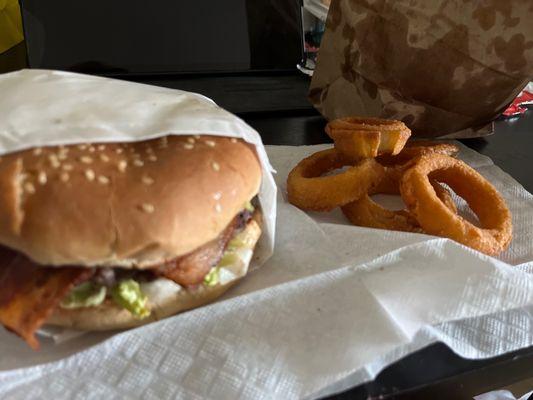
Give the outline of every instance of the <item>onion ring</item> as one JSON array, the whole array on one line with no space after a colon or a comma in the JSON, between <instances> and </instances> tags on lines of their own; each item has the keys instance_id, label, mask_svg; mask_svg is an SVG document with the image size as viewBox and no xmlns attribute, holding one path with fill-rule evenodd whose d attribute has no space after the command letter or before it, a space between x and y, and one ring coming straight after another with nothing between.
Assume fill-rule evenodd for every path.
<instances>
[{"instance_id":1,"label":"onion ring","mask_svg":"<svg viewBox=\"0 0 533 400\"><path fill-rule=\"evenodd\" d=\"M402 151L397 156L383 155L376 158L379 163L385 166L386 172L383 179L378 184L376 188L376 193L387 194L398 194L399 181L404 172L411 166L410 162L421 155L442 154L452 156L456 156L459 151L459 147L453 144L439 142L426 140L419 140L412 142L408 142Z\"/></svg>"},{"instance_id":2,"label":"onion ring","mask_svg":"<svg viewBox=\"0 0 533 400\"><path fill-rule=\"evenodd\" d=\"M504 200L497 190L483 176L463 162L448 156L439 154L420 156L416 161L403 175L400 181L400 191L403 199L411 213L426 233L450 238L467 246L489 255L497 255L508 247L512 239L512 219L511 214ZM476 226L449 210L436 195L430 184L430 178L446 183L460 196L466 201L479 220L481 227Z\"/></svg>"},{"instance_id":3,"label":"onion ring","mask_svg":"<svg viewBox=\"0 0 533 400\"><path fill-rule=\"evenodd\" d=\"M377 118L368 118L351 117L337 119L332 121L327 124L325 129L327 134L333 139L335 147L340 154L349 161L355 161L364 158L374 158L381 154L398 154L402 149L410 136L411 132L403 122L394 120L389 120Z\"/></svg>"},{"instance_id":4,"label":"onion ring","mask_svg":"<svg viewBox=\"0 0 533 400\"><path fill-rule=\"evenodd\" d=\"M396 155L391 155L387 154L377 157L377 161L381 164L387 166L403 164L414 158L427 154L445 154L454 157L459 153L459 146L449 143L426 140L417 140L408 142L402 150L401 152Z\"/></svg>"},{"instance_id":5,"label":"onion ring","mask_svg":"<svg viewBox=\"0 0 533 400\"><path fill-rule=\"evenodd\" d=\"M336 150L332 148L315 153L299 162L288 175L287 182L288 199L290 203L304 210L327 211L355 200L368 192L382 177L385 169L373 159L366 159L336 175L322 176L326 173L345 166L345 162L338 154Z\"/></svg>"},{"instance_id":6,"label":"onion ring","mask_svg":"<svg viewBox=\"0 0 533 400\"><path fill-rule=\"evenodd\" d=\"M423 233L423 231L416 219L412 216L408 210L389 210L374 202L370 196L374 194L383 193L376 187L372 192L363 196L359 199L346 205L341 207L343 214L347 217L349 221L355 225L373 228L392 230L398 231ZM453 213L457 213L457 209L452 197L448 190L434 180L430 180L437 196ZM388 169L386 175L392 173L394 176L388 177L391 181L395 181L395 190L389 190L386 194L400 194L399 185L399 179L401 176L396 175L396 170Z\"/></svg>"}]
</instances>

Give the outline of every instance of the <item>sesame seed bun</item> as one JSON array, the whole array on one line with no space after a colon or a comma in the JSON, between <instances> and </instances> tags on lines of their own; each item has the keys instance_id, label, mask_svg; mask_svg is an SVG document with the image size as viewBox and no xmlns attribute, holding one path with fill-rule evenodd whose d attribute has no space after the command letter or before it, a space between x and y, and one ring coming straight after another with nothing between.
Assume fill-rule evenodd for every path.
<instances>
[{"instance_id":1,"label":"sesame seed bun","mask_svg":"<svg viewBox=\"0 0 533 400\"><path fill-rule=\"evenodd\" d=\"M252 145L236 139L208 136L169 136L159 139L127 144L91 144L37 148L6 155L0 160L0 243L23 253L39 264L57 266L67 265L84 266L119 266L125 268L145 268L187 253L216 238L243 207L245 203L257 194L261 179L261 167Z\"/></svg>"},{"instance_id":2,"label":"sesame seed bun","mask_svg":"<svg viewBox=\"0 0 533 400\"><path fill-rule=\"evenodd\" d=\"M101 306L75 309L63 309L59 306L48 320L46 324L82 330L99 331L129 328L142 325L165 318L183 311L201 306L213 301L222 295L233 285L246 275L254 247L262 233L259 224L259 220L250 220L245 229L240 235L247 244L246 248L239 249L239 257L235 263L228 267L226 273L231 276L224 281L214 286L199 285L196 289L185 289L171 281L161 278L142 287L143 292L148 296L148 305L151 310L151 316L141 320L136 318L128 311L118 306L112 300L106 300Z\"/></svg>"}]
</instances>

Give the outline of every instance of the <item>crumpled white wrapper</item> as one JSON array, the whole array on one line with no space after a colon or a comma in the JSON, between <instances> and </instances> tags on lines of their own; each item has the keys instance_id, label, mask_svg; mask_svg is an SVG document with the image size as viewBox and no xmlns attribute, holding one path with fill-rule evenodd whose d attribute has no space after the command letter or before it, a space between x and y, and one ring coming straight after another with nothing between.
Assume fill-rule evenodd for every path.
<instances>
[{"instance_id":1,"label":"crumpled white wrapper","mask_svg":"<svg viewBox=\"0 0 533 400\"><path fill-rule=\"evenodd\" d=\"M533 344L533 275L529 274L533 265L533 196L486 158L464 147L460 156L484 175L503 193L513 213L515 238L509 250L498 259L488 257L448 240L424 235L361 228L349 225L339 212L307 214L286 203L285 182L288 171L303 157L327 146L268 146L267 151L271 162L278 172L275 178L279 187L275 253L261 268L254 271L219 302L143 327L123 332L89 334L57 344L43 340L41 352L33 352L15 335L0 333L0 398L151 398L286 399L310 398L339 391L373 378L383 368L401 357L436 341L443 341L460 355L470 358L490 357Z\"/></svg>"},{"instance_id":2,"label":"crumpled white wrapper","mask_svg":"<svg viewBox=\"0 0 533 400\"><path fill-rule=\"evenodd\" d=\"M276 211L276 188L271 174L272 170L259 134L242 120L218 106L210 99L199 94L118 80L60 71L42 70L23 70L0 75L0 155L33 147L90 142L130 142L150 139L168 135L184 135L203 134L238 137L255 145L263 168L263 178L259 196L264 216L265 232L259 243L254 265L261 265L271 254L273 249Z\"/></svg>"}]
</instances>

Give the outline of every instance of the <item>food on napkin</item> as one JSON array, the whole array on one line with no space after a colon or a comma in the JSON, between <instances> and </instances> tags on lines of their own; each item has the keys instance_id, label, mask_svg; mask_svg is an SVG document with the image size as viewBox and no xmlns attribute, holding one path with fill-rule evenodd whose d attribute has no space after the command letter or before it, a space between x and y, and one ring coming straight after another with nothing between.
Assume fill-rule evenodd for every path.
<instances>
[{"instance_id":1,"label":"food on napkin","mask_svg":"<svg viewBox=\"0 0 533 400\"><path fill-rule=\"evenodd\" d=\"M489 255L496 255L508 248L512 239L512 229L511 214L505 201L492 184L467 164L455 158L459 148L451 144L423 141L416 141L406 144L411 131L401 122L376 118L349 117L331 121L326 127L326 132L334 140L334 148L317 152L299 162L288 175L287 184L288 198L291 203L304 210L327 211L339 206L347 218L356 225L375 228L414 232L422 232L451 239ZM370 195L379 194L400 194L406 205L407 209L394 211L386 209L373 201ZM479 227L459 215L451 194L442 184L446 184L466 201L478 218ZM347 167L337 174L326 174L343 167Z\"/></svg>"},{"instance_id":2,"label":"food on napkin","mask_svg":"<svg viewBox=\"0 0 533 400\"><path fill-rule=\"evenodd\" d=\"M0 269L0 323L20 336L33 348L40 346L34 335L43 323L88 330L107 330L142 325L212 301L221 295L237 280L245 275L261 231L261 214L255 199L261 183L262 169L253 146L235 137L195 136L169 136L132 143L98 143L33 148L3 156L0 163L0 240L3 265Z\"/></svg>"}]
</instances>

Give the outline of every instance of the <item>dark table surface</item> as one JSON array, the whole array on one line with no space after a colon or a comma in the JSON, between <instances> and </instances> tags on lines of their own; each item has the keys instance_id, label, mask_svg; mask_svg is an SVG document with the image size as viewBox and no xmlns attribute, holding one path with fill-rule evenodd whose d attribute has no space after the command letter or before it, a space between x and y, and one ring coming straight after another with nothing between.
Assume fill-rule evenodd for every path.
<instances>
[{"instance_id":1,"label":"dark table surface","mask_svg":"<svg viewBox=\"0 0 533 400\"><path fill-rule=\"evenodd\" d=\"M475 395L502 387L533 376L533 347L524 349L486 360L467 360L456 355L443 344L437 343L407 356L383 370L373 381L332 397L338 399L398 398L403 399L470 399ZM306 99L307 82L304 77L270 77L205 77L192 80L168 77L149 79L135 79L143 82L201 92L213 98L221 105L238 114L260 133L265 144L280 145L299 145L330 142L323 130L326 121L311 108ZM484 138L463 140L464 144L492 158L495 164L511 175L529 191L533 193L533 155L533 109L518 119L496 121L495 134ZM0 73L25 67L25 49L22 43L0 57Z\"/></svg>"}]
</instances>

